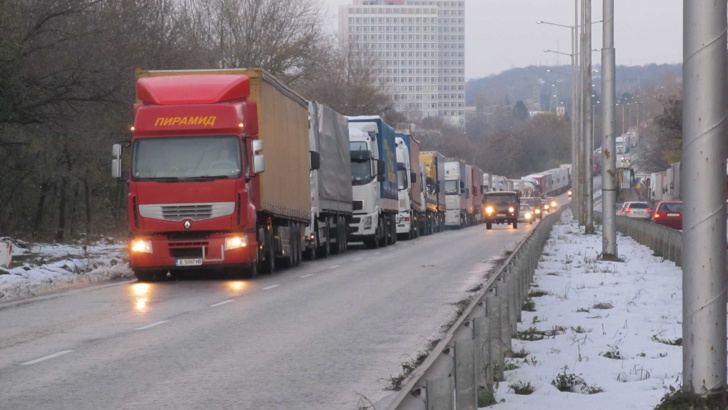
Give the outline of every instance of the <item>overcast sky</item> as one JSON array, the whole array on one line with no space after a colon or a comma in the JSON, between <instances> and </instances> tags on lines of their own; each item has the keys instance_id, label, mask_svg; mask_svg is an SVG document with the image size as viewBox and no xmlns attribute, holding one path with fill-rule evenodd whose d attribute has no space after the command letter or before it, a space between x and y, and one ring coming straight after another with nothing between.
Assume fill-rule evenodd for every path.
<instances>
[{"instance_id":1,"label":"overcast sky","mask_svg":"<svg viewBox=\"0 0 728 410\"><path fill-rule=\"evenodd\" d=\"M570 64L570 57L554 53L545 53L546 48L571 54L571 29L535 23L541 20L570 26L574 25L574 0L465 0L466 10L466 79L477 78L499 73L510 68L540 65ZM680 63L682 59L682 12L683 2L679 0L615 0L615 42L617 65L642 65L654 63ZM337 17L339 6L353 4L353 0L321 0L328 9L332 28L336 30L338 23ZM593 49L601 48L602 24L593 24ZM602 0L592 0L592 21L602 20ZM599 65L600 53L593 53L593 64Z\"/></svg>"}]
</instances>

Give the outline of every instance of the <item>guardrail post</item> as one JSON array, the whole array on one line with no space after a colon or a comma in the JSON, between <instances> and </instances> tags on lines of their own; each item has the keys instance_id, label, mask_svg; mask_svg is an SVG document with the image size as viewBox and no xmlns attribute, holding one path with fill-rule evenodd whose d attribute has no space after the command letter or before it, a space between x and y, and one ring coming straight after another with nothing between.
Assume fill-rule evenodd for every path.
<instances>
[{"instance_id":1,"label":"guardrail post","mask_svg":"<svg viewBox=\"0 0 728 410\"><path fill-rule=\"evenodd\" d=\"M517 311L516 307L517 303L517 280L516 276L518 272L517 265L512 265L506 272L505 284L507 292L508 312L509 335L512 333L509 331L517 326Z\"/></svg>"},{"instance_id":2,"label":"guardrail post","mask_svg":"<svg viewBox=\"0 0 728 410\"><path fill-rule=\"evenodd\" d=\"M476 363L478 386L489 386L493 384L493 372L491 356L491 344L489 324L489 319L485 317L474 318L474 338L476 342Z\"/></svg>"},{"instance_id":3,"label":"guardrail post","mask_svg":"<svg viewBox=\"0 0 728 410\"><path fill-rule=\"evenodd\" d=\"M502 356L499 361L501 369L503 366L504 358L511 356L511 328L509 308L509 296L508 287L505 280L501 280L496 283L496 292L499 294L501 307L501 330L502 352Z\"/></svg>"},{"instance_id":4,"label":"guardrail post","mask_svg":"<svg viewBox=\"0 0 728 410\"><path fill-rule=\"evenodd\" d=\"M495 289L491 288L486 298L487 314L489 323L490 343L490 361L489 365L492 369L494 380L503 380L503 364L504 360L503 351L503 347L501 335L502 331L501 322L502 319L501 310L500 296L496 294Z\"/></svg>"},{"instance_id":5,"label":"guardrail post","mask_svg":"<svg viewBox=\"0 0 728 410\"><path fill-rule=\"evenodd\" d=\"M475 340L455 340L455 378L456 408L459 410L477 410L477 388L476 365L477 361L475 357Z\"/></svg>"},{"instance_id":6,"label":"guardrail post","mask_svg":"<svg viewBox=\"0 0 728 410\"><path fill-rule=\"evenodd\" d=\"M454 385L452 377L443 377L445 378L427 379L426 390L426 396L427 410L454 410L453 401L453 391Z\"/></svg>"}]
</instances>

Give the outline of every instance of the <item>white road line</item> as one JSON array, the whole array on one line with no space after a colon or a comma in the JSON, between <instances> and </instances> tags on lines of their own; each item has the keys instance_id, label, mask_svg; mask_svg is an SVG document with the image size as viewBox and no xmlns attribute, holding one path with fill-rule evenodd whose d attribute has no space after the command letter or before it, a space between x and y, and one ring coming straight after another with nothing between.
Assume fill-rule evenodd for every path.
<instances>
[{"instance_id":1,"label":"white road line","mask_svg":"<svg viewBox=\"0 0 728 410\"><path fill-rule=\"evenodd\" d=\"M33 360L26 362L20 364L22 365L30 365L38 363L47 360L67 354L72 352L75 350L65 350L67 351L63 351L59 352L46 356Z\"/></svg>"},{"instance_id":2,"label":"white road line","mask_svg":"<svg viewBox=\"0 0 728 410\"><path fill-rule=\"evenodd\" d=\"M214 304L210 305L210 307L217 307L231 302L235 299L230 299Z\"/></svg>"},{"instance_id":3,"label":"white road line","mask_svg":"<svg viewBox=\"0 0 728 410\"><path fill-rule=\"evenodd\" d=\"M281 285L275 284L277 285L274 285L263 288L263 290L269 290L277 287Z\"/></svg>"},{"instance_id":4,"label":"white road line","mask_svg":"<svg viewBox=\"0 0 728 410\"><path fill-rule=\"evenodd\" d=\"M337 268L341 266L342 265L334 265L328 268L328 269L332 270Z\"/></svg>"},{"instance_id":5,"label":"white road line","mask_svg":"<svg viewBox=\"0 0 728 410\"><path fill-rule=\"evenodd\" d=\"M305 275L299 277L301 278L305 278L313 276L313 274L307 274Z\"/></svg>"},{"instance_id":6,"label":"white road line","mask_svg":"<svg viewBox=\"0 0 728 410\"><path fill-rule=\"evenodd\" d=\"M134 329L136 330L143 330L160 325L167 322L168 321L164 320L162 321L161 321L144 326Z\"/></svg>"}]
</instances>

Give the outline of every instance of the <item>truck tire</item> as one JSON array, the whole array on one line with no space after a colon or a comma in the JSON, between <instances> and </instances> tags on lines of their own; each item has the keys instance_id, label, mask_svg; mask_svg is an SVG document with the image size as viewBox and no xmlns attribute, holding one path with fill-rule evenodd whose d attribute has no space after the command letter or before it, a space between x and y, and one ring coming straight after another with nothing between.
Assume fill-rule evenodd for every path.
<instances>
[{"instance_id":1,"label":"truck tire","mask_svg":"<svg viewBox=\"0 0 728 410\"><path fill-rule=\"evenodd\" d=\"M517 221L515 219L512 223L513 228L516 229L517 229L518 225Z\"/></svg>"},{"instance_id":2,"label":"truck tire","mask_svg":"<svg viewBox=\"0 0 728 410\"><path fill-rule=\"evenodd\" d=\"M310 246L307 246L304 254L304 258L311 261L315 260L317 255L317 251L319 246L318 223L319 222L315 221L313 229L314 235L314 239Z\"/></svg>"},{"instance_id":3,"label":"truck tire","mask_svg":"<svg viewBox=\"0 0 728 410\"><path fill-rule=\"evenodd\" d=\"M240 268L235 269L236 276L242 279L251 279L255 278L258 274L258 263L253 263L247 266Z\"/></svg>"},{"instance_id":4,"label":"truck tire","mask_svg":"<svg viewBox=\"0 0 728 410\"><path fill-rule=\"evenodd\" d=\"M259 260L257 270L262 273L271 274L275 271L275 253L273 243L273 234L272 230L266 230L264 226L262 235L264 239L263 248L263 256L262 260Z\"/></svg>"},{"instance_id":5,"label":"truck tire","mask_svg":"<svg viewBox=\"0 0 728 410\"><path fill-rule=\"evenodd\" d=\"M490 222L486 222L486 229L488 230L492 229L492 223Z\"/></svg>"},{"instance_id":6,"label":"truck tire","mask_svg":"<svg viewBox=\"0 0 728 410\"><path fill-rule=\"evenodd\" d=\"M318 256L322 258L326 258L330 255L331 251L330 238L330 222L328 218L326 218L325 226L326 238L323 242L320 243L319 252Z\"/></svg>"}]
</instances>

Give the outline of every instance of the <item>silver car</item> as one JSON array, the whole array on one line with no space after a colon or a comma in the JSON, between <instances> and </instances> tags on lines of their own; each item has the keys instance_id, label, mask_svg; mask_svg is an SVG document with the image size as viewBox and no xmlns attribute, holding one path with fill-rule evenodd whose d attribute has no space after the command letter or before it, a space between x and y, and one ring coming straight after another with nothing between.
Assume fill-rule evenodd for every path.
<instances>
[{"instance_id":1,"label":"silver car","mask_svg":"<svg viewBox=\"0 0 728 410\"><path fill-rule=\"evenodd\" d=\"M647 202L635 201L630 202L625 202L618 213L620 215L632 218L643 219L650 220L652 216L652 210Z\"/></svg>"}]
</instances>

